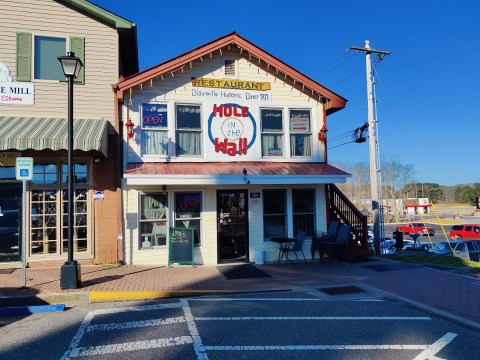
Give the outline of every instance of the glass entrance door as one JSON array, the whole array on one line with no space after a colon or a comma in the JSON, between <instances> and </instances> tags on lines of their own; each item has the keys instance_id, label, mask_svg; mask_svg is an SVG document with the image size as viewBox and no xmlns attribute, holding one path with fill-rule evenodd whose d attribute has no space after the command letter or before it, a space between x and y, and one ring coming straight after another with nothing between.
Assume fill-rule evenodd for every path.
<instances>
[{"instance_id":1,"label":"glass entrance door","mask_svg":"<svg viewBox=\"0 0 480 360\"><path fill-rule=\"evenodd\" d=\"M218 263L241 262L249 262L248 217L248 194L247 190L222 190L217 192L217 219Z\"/></svg>"},{"instance_id":2,"label":"glass entrance door","mask_svg":"<svg viewBox=\"0 0 480 360\"><path fill-rule=\"evenodd\" d=\"M21 211L22 184L14 184L2 183L0 186L0 262L6 262L21 261L21 218L22 220Z\"/></svg>"}]
</instances>

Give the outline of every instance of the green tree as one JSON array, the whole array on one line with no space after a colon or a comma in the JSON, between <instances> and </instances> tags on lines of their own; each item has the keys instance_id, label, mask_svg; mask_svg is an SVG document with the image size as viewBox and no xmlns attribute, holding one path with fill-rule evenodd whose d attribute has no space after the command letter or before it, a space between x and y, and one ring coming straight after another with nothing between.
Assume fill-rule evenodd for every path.
<instances>
[{"instance_id":1,"label":"green tree","mask_svg":"<svg viewBox=\"0 0 480 360\"><path fill-rule=\"evenodd\" d=\"M472 205L475 204L475 198L480 195L480 183L477 183L472 186L465 185L459 186L455 189L454 197L455 201L459 203Z\"/></svg>"}]
</instances>

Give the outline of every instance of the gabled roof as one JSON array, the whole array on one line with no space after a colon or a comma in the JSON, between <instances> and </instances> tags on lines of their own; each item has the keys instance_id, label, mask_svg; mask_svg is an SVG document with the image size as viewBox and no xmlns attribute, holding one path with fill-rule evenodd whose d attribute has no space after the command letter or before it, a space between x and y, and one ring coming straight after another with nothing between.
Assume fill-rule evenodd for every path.
<instances>
[{"instance_id":1,"label":"gabled roof","mask_svg":"<svg viewBox=\"0 0 480 360\"><path fill-rule=\"evenodd\" d=\"M69 5L90 15L95 18L111 25L118 29L130 29L136 26L136 25L128 20L121 17L90 2L86 0L55 0Z\"/></svg>"},{"instance_id":2,"label":"gabled roof","mask_svg":"<svg viewBox=\"0 0 480 360\"><path fill-rule=\"evenodd\" d=\"M327 115L344 108L347 100L308 77L262 49L245 39L235 32L233 32L194 49L160 64L145 70L123 80L117 86L117 94L119 101L123 101L123 93L127 90L144 83L164 74L173 72L181 69L192 62L198 59L202 59L217 51L221 52L223 48L229 47L233 45L237 47L243 56L256 59L256 65L263 67L272 73L282 73L282 80L290 83L296 88L313 97L320 101L326 101Z\"/></svg>"},{"instance_id":3,"label":"gabled roof","mask_svg":"<svg viewBox=\"0 0 480 360\"><path fill-rule=\"evenodd\" d=\"M136 24L111 12L85 0L54 0L60 3L79 11L96 20L114 28L117 32L119 37L119 47L118 51L120 58L120 76L129 76L138 72L139 68L137 38L137 29Z\"/></svg>"}]
</instances>

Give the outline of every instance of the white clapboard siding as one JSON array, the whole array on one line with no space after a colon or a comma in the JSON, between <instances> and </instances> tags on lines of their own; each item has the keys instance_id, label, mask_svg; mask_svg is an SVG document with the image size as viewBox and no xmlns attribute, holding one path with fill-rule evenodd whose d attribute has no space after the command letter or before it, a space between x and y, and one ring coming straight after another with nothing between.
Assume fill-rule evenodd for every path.
<instances>
[{"instance_id":1,"label":"white clapboard siding","mask_svg":"<svg viewBox=\"0 0 480 360\"><path fill-rule=\"evenodd\" d=\"M85 84L75 84L74 89L74 116L86 118L104 118L114 124L114 96L111 85L118 82L118 35L115 29L79 12L52 0L22 0L20 1L0 1L0 14L2 14L2 24L0 28L0 59L9 69L14 82L16 79L16 32L25 32L38 35L66 37L67 39L71 36L85 38ZM66 84L53 81L39 81L31 79L35 87L35 106L7 105L2 105L2 114L13 116L19 115L60 117L66 116L67 106L67 91Z\"/></svg>"},{"instance_id":2,"label":"white clapboard siding","mask_svg":"<svg viewBox=\"0 0 480 360\"><path fill-rule=\"evenodd\" d=\"M167 73L132 89L131 95L129 91L125 92L124 112L124 122L129 118L139 125L140 114L139 112L141 103L152 101L165 101L171 103L185 101L203 103L203 99L192 99L192 93L191 78L200 77L223 79L229 78L223 74L223 63L225 59L236 59L238 68L236 78L246 81L255 81L270 82L273 101L264 106L278 106L283 108L287 106L298 108L304 106L312 109L312 138L314 146L314 153L318 159L324 159L324 147L319 145L316 140L318 131L323 127L323 105L315 99L284 82L281 74L276 76L258 67L255 62L251 62L237 53L223 52L224 56L217 53L210 57L204 58L204 61L198 60L192 62L192 68L188 65L184 66L183 70L178 70L171 73ZM127 157L129 162L141 161L140 141L130 142L127 151ZM209 109L203 107L203 129L207 128L206 124L208 117ZM259 118L259 106L255 111L251 109L253 116ZM205 161L205 158L191 158L190 161ZM204 144L207 143L206 132L204 131ZM142 161L153 161L145 158Z\"/></svg>"}]
</instances>

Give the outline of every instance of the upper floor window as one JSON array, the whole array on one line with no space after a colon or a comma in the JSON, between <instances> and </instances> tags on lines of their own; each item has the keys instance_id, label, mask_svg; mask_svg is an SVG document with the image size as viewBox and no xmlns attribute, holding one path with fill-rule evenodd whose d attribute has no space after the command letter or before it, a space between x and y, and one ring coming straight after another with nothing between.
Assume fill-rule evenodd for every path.
<instances>
[{"instance_id":1,"label":"upper floor window","mask_svg":"<svg viewBox=\"0 0 480 360\"><path fill-rule=\"evenodd\" d=\"M283 117L283 111L280 109L261 109L261 122L262 144L262 156L284 156L284 140Z\"/></svg>"},{"instance_id":2,"label":"upper floor window","mask_svg":"<svg viewBox=\"0 0 480 360\"><path fill-rule=\"evenodd\" d=\"M142 104L141 114L142 136L142 154L147 155L168 155L168 127L167 104Z\"/></svg>"},{"instance_id":3,"label":"upper floor window","mask_svg":"<svg viewBox=\"0 0 480 360\"><path fill-rule=\"evenodd\" d=\"M236 75L236 67L235 60L225 60L224 63L224 74L225 76L229 76L231 77Z\"/></svg>"},{"instance_id":4,"label":"upper floor window","mask_svg":"<svg viewBox=\"0 0 480 360\"><path fill-rule=\"evenodd\" d=\"M188 104L178 104L176 107L176 152L177 156L202 156L202 138L201 115L201 109L200 105Z\"/></svg>"},{"instance_id":5,"label":"upper floor window","mask_svg":"<svg viewBox=\"0 0 480 360\"><path fill-rule=\"evenodd\" d=\"M66 39L64 38L49 37L43 36L35 36L34 47L34 79L51 80L66 80L60 63L57 58L58 56L62 56L66 54Z\"/></svg>"},{"instance_id":6,"label":"upper floor window","mask_svg":"<svg viewBox=\"0 0 480 360\"><path fill-rule=\"evenodd\" d=\"M310 110L290 110L290 154L292 157L297 156L312 156L312 148L311 139L312 137L310 125Z\"/></svg>"},{"instance_id":7,"label":"upper floor window","mask_svg":"<svg viewBox=\"0 0 480 360\"><path fill-rule=\"evenodd\" d=\"M72 52L85 63L85 39L80 37L72 37L68 38L37 35L32 35L32 33L22 32L16 34L16 81L23 81L28 82L32 81L32 75L34 80L46 80L61 81L66 79L60 63L57 58L66 54L67 50ZM84 83L84 74L85 68L82 68L78 76L75 80L76 83Z\"/></svg>"}]
</instances>

